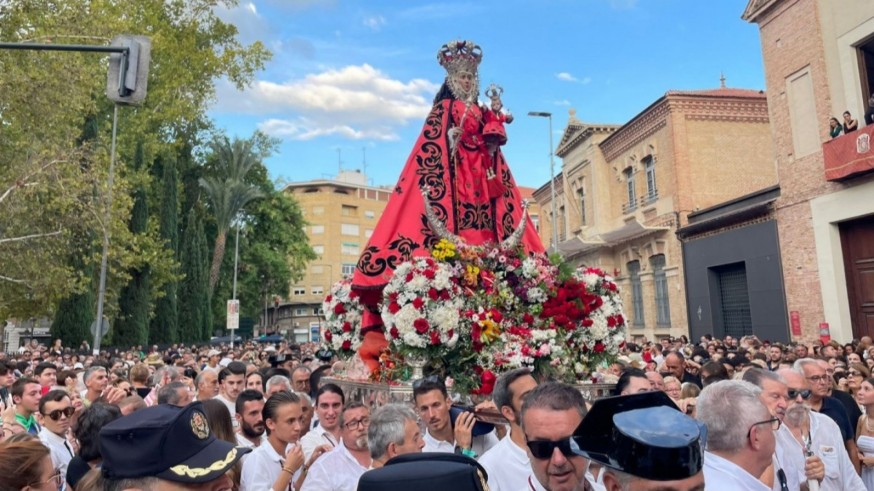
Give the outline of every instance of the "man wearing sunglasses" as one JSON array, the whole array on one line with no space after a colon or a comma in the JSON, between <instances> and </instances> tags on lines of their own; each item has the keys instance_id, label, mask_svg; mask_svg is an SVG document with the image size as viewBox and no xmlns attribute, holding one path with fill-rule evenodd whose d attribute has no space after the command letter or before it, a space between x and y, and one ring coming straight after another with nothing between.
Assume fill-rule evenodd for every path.
<instances>
[{"instance_id":1,"label":"man wearing sunglasses","mask_svg":"<svg viewBox=\"0 0 874 491\"><path fill-rule=\"evenodd\" d=\"M53 467L61 473L61 480L66 487L66 474L68 465L74 456L74 452L67 440L66 435L70 427L71 418L75 410L70 397L65 390L52 390L42 397L39 403L39 411L42 428L39 434L39 439L50 451Z\"/></svg>"},{"instance_id":2,"label":"man wearing sunglasses","mask_svg":"<svg viewBox=\"0 0 874 491\"><path fill-rule=\"evenodd\" d=\"M579 391L570 385L553 382L547 382L530 391L524 398L521 411L522 430L526 440L529 459L532 472L522 487L531 491L583 491L591 489L585 475L589 463L587 459L574 453L571 449L571 437L586 415L585 403Z\"/></svg>"},{"instance_id":3,"label":"man wearing sunglasses","mask_svg":"<svg viewBox=\"0 0 874 491\"><path fill-rule=\"evenodd\" d=\"M820 481L820 491L835 491L839 490L858 491L865 490L864 483L856 472L845 449L840 430L835 422L827 416L812 410L809 401L814 397L807 377L797 370L791 369L783 369L777 372L786 383L788 400L784 421L785 425L778 433L778 449L777 456L781 461L787 479L788 489L798 489L798 485L813 479ZM817 459L811 458L816 456L824 467L822 472L811 472L811 461L815 464Z\"/></svg>"}]
</instances>

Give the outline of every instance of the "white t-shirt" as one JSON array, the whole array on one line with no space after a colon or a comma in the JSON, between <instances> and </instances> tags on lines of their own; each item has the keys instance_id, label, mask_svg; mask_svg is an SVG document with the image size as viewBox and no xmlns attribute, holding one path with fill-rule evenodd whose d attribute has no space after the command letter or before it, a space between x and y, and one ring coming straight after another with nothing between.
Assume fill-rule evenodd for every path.
<instances>
[{"instance_id":1,"label":"white t-shirt","mask_svg":"<svg viewBox=\"0 0 874 491\"><path fill-rule=\"evenodd\" d=\"M284 456L279 455L269 442L265 442L247 455L242 467L240 491L271 491L275 482L279 478L284 462ZM299 469L292 478L291 483L295 483L301 474Z\"/></svg>"},{"instance_id":2,"label":"white t-shirt","mask_svg":"<svg viewBox=\"0 0 874 491\"><path fill-rule=\"evenodd\" d=\"M329 432L320 427L316 427L305 434L300 440L305 460L308 462L315 449L320 446L325 445L330 445L330 447L335 448L339 441Z\"/></svg>"},{"instance_id":3,"label":"white t-shirt","mask_svg":"<svg viewBox=\"0 0 874 491\"><path fill-rule=\"evenodd\" d=\"M231 422L235 431L239 428L239 422L235 416L236 412L235 402L231 401L225 397L221 392L213 399L215 399L225 404L229 411L231 416Z\"/></svg>"},{"instance_id":4,"label":"white t-shirt","mask_svg":"<svg viewBox=\"0 0 874 491\"><path fill-rule=\"evenodd\" d=\"M478 460L488 474L488 485L491 491L513 491L519 488L521 483L525 483L527 478L531 472L530 462L526 450L518 446L511 438L511 433L509 433L493 447L483 454Z\"/></svg>"},{"instance_id":5,"label":"white t-shirt","mask_svg":"<svg viewBox=\"0 0 874 491\"><path fill-rule=\"evenodd\" d=\"M487 434L473 437L471 448L476 454L478 458L500 442L499 441L494 430ZM455 441L449 442L439 440L430 435L428 430L423 437L425 444L422 452L433 452L454 453L456 444Z\"/></svg>"},{"instance_id":6,"label":"white t-shirt","mask_svg":"<svg viewBox=\"0 0 874 491\"><path fill-rule=\"evenodd\" d=\"M357 460L348 450L341 440L340 444L329 452L320 456L312 465L300 491L356 491L358 487L358 482L362 474L370 469L361 465Z\"/></svg>"}]
</instances>

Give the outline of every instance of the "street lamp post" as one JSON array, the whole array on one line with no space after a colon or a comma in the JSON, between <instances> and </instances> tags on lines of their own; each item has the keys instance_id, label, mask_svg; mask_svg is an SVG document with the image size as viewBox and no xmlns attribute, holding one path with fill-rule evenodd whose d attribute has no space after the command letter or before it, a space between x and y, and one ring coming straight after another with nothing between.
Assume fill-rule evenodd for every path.
<instances>
[{"instance_id":1,"label":"street lamp post","mask_svg":"<svg viewBox=\"0 0 874 491\"><path fill-rule=\"evenodd\" d=\"M552 114L549 112L538 112L532 111L527 114L533 117L544 117L548 119L549 123L549 145L550 167L550 185L552 216L552 245L553 251L557 251L558 243L557 227L558 219L556 209L555 180L554 173L553 131L552 130Z\"/></svg>"}]
</instances>

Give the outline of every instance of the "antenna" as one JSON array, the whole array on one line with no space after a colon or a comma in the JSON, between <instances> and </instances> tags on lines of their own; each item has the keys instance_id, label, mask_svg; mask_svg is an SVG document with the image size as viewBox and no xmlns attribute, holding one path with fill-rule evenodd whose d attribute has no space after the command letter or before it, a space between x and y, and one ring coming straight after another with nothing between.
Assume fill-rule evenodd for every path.
<instances>
[{"instance_id":1,"label":"antenna","mask_svg":"<svg viewBox=\"0 0 874 491\"><path fill-rule=\"evenodd\" d=\"M342 174L342 149L338 147L336 150L337 150L338 156L338 177L341 172Z\"/></svg>"},{"instance_id":2,"label":"antenna","mask_svg":"<svg viewBox=\"0 0 874 491\"><path fill-rule=\"evenodd\" d=\"M366 177L367 173L366 150L366 147L362 147L362 172Z\"/></svg>"}]
</instances>

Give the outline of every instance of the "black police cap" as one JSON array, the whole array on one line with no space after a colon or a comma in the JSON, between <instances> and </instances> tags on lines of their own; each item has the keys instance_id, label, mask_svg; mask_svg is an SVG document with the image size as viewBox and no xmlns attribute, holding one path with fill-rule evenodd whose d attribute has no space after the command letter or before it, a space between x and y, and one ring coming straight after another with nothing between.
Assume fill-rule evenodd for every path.
<instances>
[{"instance_id":1,"label":"black police cap","mask_svg":"<svg viewBox=\"0 0 874 491\"><path fill-rule=\"evenodd\" d=\"M114 480L147 477L153 477L181 483L203 483L217 479L230 469L242 456L252 450L219 439L211 432L200 402L195 402L183 408L164 404L146 408L116 420L103 427L99 434L99 443L103 458L102 471L105 478Z\"/></svg>"},{"instance_id":2,"label":"black police cap","mask_svg":"<svg viewBox=\"0 0 874 491\"><path fill-rule=\"evenodd\" d=\"M696 475L702 470L703 462L702 442L706 440L706 428L680 411L669 397L663 392L649 392L637 394L599 399L594 404L571 438L571 447L574 452L610 468L641 478L658 481L682 480Z\"/></svg>"},{"instance_id":3,"label":"black police cap","mask_svg":"<svg viewBox=\"0 0 874 491\"><path fill-rule=\"evenodd\" d=\"M411 453L398 456L390 460L381 468L365 472L359 480L357 491L395 491L401 489L414 489L418 491L488 491L487 474L480 464L466 456L446 453L428 452L426 453Z\"/></svg>"}]
</instances>

